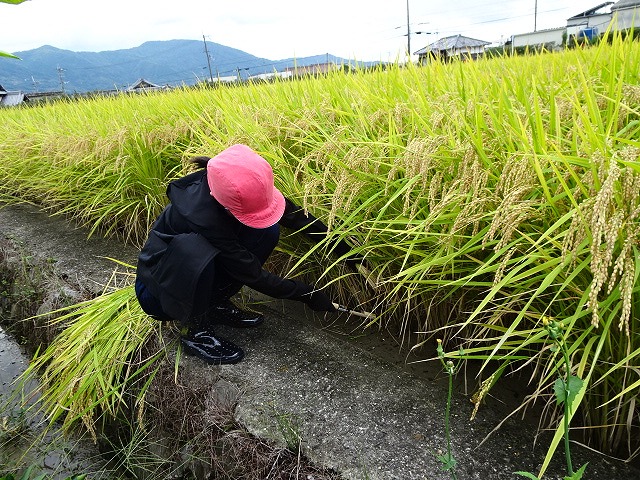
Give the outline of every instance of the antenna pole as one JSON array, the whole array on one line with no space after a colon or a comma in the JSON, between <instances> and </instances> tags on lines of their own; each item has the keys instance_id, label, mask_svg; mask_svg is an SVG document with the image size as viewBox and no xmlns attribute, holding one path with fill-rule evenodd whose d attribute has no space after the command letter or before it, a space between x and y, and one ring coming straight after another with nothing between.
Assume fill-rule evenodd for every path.
<instances>
[{"instance_id":1,"label":"antenna pole","mask_svg":"<svg viewBox=\"0 0 640 480\"><path fill-rule=\"evenodd\" d=\"M66 94L65 89L64 73L64 69L59 66L58 65L57 70L60 84L61 88L63 94Z\"/></svg>"}]
</instances>

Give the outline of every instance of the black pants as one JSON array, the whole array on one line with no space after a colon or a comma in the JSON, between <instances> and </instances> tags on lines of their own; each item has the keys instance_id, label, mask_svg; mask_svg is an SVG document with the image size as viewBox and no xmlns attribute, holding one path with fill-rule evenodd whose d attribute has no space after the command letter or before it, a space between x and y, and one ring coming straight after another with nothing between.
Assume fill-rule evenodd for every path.
<instances>
[{"instance_id":1,"label":"black pants","mask_svg":"<svg viewBox=\"0 0 640 480\"><path fill-rule=\"evenodd\" d=\"M275 248L279 240L280 231L279 224L263 229L258 229L242 226L238 234L240 244L257 256L263 265ZM227 300L238 292L243 287L234 278L219 269L214 269L213 279L206 279L208 284L212 280L213 286L212 298L214 303L222 302ZM138 300L144 312L159 320L172 320L162 309L160 300L153 296L146 286L138 279L136 279L135 290ZM195 308L196 311L208 308L206 305Z\"/></svg>"}]
</instances>

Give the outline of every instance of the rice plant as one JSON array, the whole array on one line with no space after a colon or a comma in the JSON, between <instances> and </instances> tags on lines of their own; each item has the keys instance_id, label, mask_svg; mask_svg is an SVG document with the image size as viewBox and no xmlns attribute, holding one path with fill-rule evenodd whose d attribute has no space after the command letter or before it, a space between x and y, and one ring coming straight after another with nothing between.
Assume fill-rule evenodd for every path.
<instances>
[{"instance_id":1,"label":"rice plant","mask_svg":"<svg viewBox=\"0 0 640 480\"><path fill-rule=\"evenodd\" d=\"M21 377L21 385L27 385L30 379L37 378L40 385L39 391L26 392L38 396L38 401L29 408L44 412L50 424L60 421L63 431L69 431L81 425L97 440L98 429L95 424L101 419L105 420L121 418L125 412L137 412L140 416L145 406L145 393L158 368L159 362L164 356L164 348L144 358L141 348L157 329L160 323L143 313L137 302L132 285L113 289L113 285L107 285L104 293L98 297L48 313L52 318L51 323L62 330L47 347L37 353ZM130 397L135 390L136 397Z\"/></svg>"},{"instance_id":2,"label":"rice plant","mask_svg":"<svg viewBox=\"0 0 640 480\"><path fill-rule=\"evenodd\" d=\"M631 458L639 455L638 365L638 214L640 210L640 80L640 46L629 38L616 38L593 48L418 67L394 65L370 71L335 72L323 77L214 89L187 89L141 97L124 96L1 111L0 196L33 202L88 226L93 234L112 234L140 246L150 225L166 201L163 193L168 181L186 172L185 159L193 155L213 155L234 142L248 143L273 164L279 189L331 226L332 237L346 239L367 264L359 273L345 271L328 242L311 248L293 235L283 237L280 250L291 258L280 266L289 275L308 275L330 285L341 302L378 313L379 328L394 329L400 337L417 330L425 343L438 336L448 345L464 347L466 360L482 362L482 375L497 382L504 373L525 367L533 371L535 394L529 399L547 404L541 426L561 429L562 412L553 407L552 386L562 363L546 346L541 319L548 316L562 322L573 373L584 380L579 412L570 424L580 426L587 443L605 452Z\"/></svg>"}]
</instances>

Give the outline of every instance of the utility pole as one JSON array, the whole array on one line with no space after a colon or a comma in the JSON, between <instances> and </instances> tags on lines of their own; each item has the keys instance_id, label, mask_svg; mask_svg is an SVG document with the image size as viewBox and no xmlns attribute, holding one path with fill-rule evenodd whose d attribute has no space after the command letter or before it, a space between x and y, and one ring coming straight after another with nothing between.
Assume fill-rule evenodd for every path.
<instances>
[{"instance_id":1,"label":"utility pole","mask_svg":"<svg viewBox=\"0 0 640 480\"><path fill-rule=\"evenodd\" d=\"M409 60L411 57L411 52L410 39L411 35L410 28L410 23L409 4L409 0L406 0L406 5L407 27L407 53Z\"/></svg>"},{"instance_id":2,"label":"utility pole","mask_svg":"<svg viewBox=\"0 0 640 480\"><path fill-rule=\"evenodd\" d=\"M245 68L237 67L236 66L237 78L238 82L239 82L243 81L241 73L241 71L248 71L249 69L249 67L243 67Z\"/></svg>"},{"instance_id":3,"label":"utility pole","mask_svg":"<svg viewBox=\"0 0 640 480\"><path fill-rule=\"evenodd\" d=\"M537 30L537 4L538 4L537 0L535 0L534 15L534 32L538 31Z\"/></svg>"},{"instance_id":4,"label":"utility pole","mask_svg":"<svg viewBox=\"0 0 640 480\"><path fill-rule=\"evenodd\" d=\"M208 68L210 76L210 81L212 85L213 83L213 78L211 66L210 57L207 46L207 44L204 34L203 37L205 51L207 58Z\"/></svg>"}]
</instances>

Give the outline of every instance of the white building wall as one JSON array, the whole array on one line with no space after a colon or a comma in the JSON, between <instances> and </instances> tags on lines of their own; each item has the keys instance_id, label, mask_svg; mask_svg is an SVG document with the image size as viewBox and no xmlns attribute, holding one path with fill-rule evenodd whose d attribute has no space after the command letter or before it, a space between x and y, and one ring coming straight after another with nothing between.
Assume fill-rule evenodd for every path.
<instances>
[{"instance_id":1,"label":"white building wall","mask_svg":"<svg viewBox=\"0 0 640 480\"><path fill-rule=\"evenodd\" d=\"M629 9L617 10L613 12L613 16L611 21L612 25L612 30L624 30L629 29L635 26L635 30L640 28L640 7L634 7Z\"/></svg>"},{"instance_id":2,"label":"white building wall","mask_svg":"<svg viewBox=\"0 0 640 480\"><path fill-rule=\"evenodd\" d=\"M468 55L474 56L482 54L484 51L484 46L475 46L473 47L467 47L459 49L454 49L447 51L448 55L453 56L470 56Z\"/></svg>"},{"instance_id":3,"label":"white building wall","mask_svg":"<svg viewBox=\"0 0 640 480\"><path fill-rule=\"evenodd\" d=\"M285 71L283 72L275 72L259 74L253 75L248 78L251 79L256 79L267 80L275 78L289 78L293 76L293 72L291 71Z\"/></svg>"},{"instance_id":4,"label":"white building wall","mask_svg":"<svg viewBox=\"0 0 640 480\"><path fill-rule=\"evenodd\" d=\"M214 77L213 79L213 83L217 83L218 82L223 83L227 83L234 82L238 80L238 77L234 75L235 76L230 76Z\"/></svg>"},{"instance_id":5,"label":"white building wall","mask_svg":"<svg viewBox=\"0 0 640 480\"><path fill-rule=\"evenodd\" d=\"M563 38L566 28L562 27L561 28L541 30L540 31L522 34L512 35L512 48L521 47L534 46L546 44L553 44L557 46L562 45Z\"/></svg>"},{"instance_id":6,"label":"white building wall","mask_svg":"<svg viewBox=\"0 0 640 480\"><path fill-rule=\"evenodd\" d=\"M612 16L609 12L605 14L599 14L584 18L567 20L567 36L577 35L579 31L589 28L597 28L599 34L604 34L611 21Z\"/></svg>"}]
</instances>

